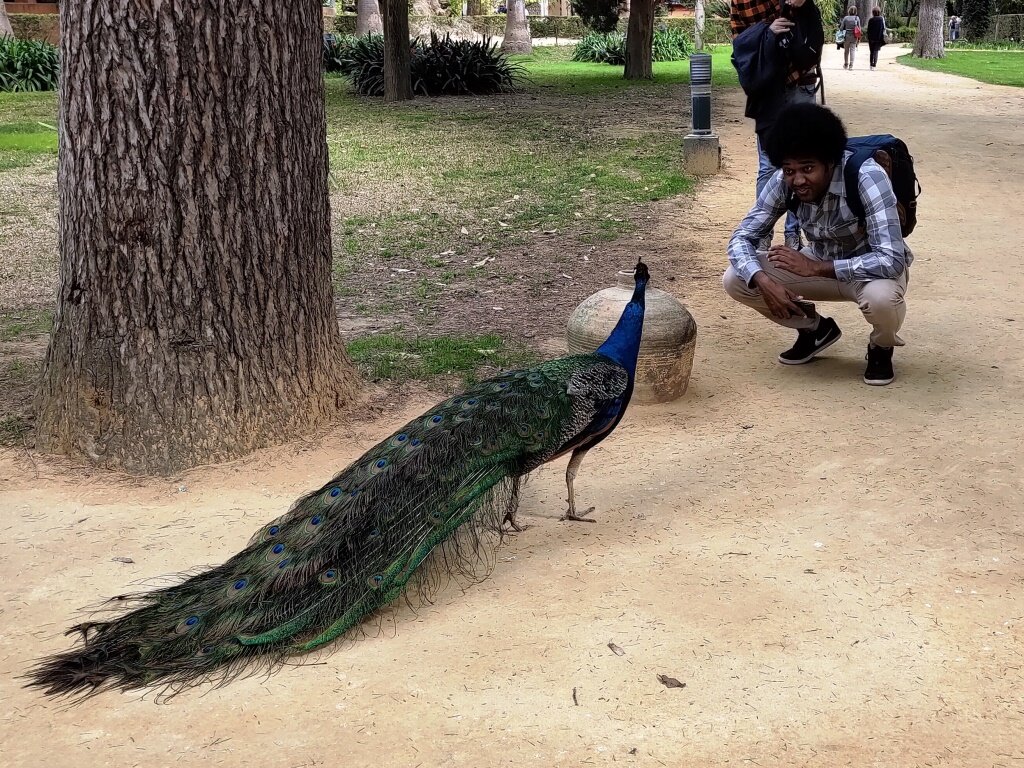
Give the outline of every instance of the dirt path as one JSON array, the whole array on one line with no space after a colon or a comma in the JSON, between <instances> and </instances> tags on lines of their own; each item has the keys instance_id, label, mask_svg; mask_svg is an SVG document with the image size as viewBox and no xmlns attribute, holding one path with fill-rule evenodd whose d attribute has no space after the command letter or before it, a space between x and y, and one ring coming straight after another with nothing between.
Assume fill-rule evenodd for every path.
<instances>
[{"instance_id":1,"label":"dirt path","mask_svg":"<svg viewBox=\"0 0 1024 768\"><path fill-rule=\"evenodd\" d=\"M831 50L827 68L830 101L856 133L890 131L909 140L924 185L904 349L898 351L898 381L882 390L860 384L866 328L852 306L834 312L847 334L825 361L794 371L772 362L787 336L723 298L718 281L727 233L751 200L755 160L746 121L720 124L728 169L705 185L695 206L666 205L661 233L693 254L693 271L670 284L690 306L701 327L695 373L687 398L663 407L635 408L616 436L588 458L577 486L582 503L598 502L598 525L562 524L562 464L540 471L523 498L523 519L532 526L501 548L493 576L463 593L451 588L417 614L400 607L377 636L326 652L312 664L183 695L166 706L111 692L69 711L19 689L12 679L36 654L66 646L59 633L80 606L120 592L132 581L225 558L256 529L423 404L404 404L379 423L168 482L140 483L74 473L9 452L0 458L5 557L0 565L0 750L4 765L117 766L180 764L279 766L563 766L619 764L682 766L973 766L1020 765L1024 759L1022 489L1019 437L1024 427L1020 231L1024 162L1019 141L1024 92L885 64L876 72L843 72ZM663 687L659 673L685 681L682 690Z\"/></svg>"}]
</instances>

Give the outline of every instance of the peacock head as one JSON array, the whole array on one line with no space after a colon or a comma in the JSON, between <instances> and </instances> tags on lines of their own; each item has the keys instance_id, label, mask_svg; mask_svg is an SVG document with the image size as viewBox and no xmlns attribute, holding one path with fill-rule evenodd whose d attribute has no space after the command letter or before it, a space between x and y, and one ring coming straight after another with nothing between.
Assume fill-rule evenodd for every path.
<instances>
[{"instance_id":1,"label":"peacock head","mask_svg":"<svg viewBox=\"0 0 1024 768\"><path fill-rule=\"evenodd\" d=\"M634 270L634 277L637 287L645 287L650 278L650 274L647 265L638 259L637 265Z\"/></svg>"}]
</instances>

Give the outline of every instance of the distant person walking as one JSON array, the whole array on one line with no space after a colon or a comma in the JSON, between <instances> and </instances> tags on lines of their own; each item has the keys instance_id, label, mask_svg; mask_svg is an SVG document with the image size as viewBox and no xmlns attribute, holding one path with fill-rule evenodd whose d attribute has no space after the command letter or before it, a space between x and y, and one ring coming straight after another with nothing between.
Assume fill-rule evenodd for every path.
<instances>
[{"instance_id":1,"label":"distant person walking","mask_svg":"<svg viewBox=\"0 0 1024 768\"><path fill-rule=\"evenodd\" d=\"M854 61L856 50L861 34L861 21L858 15L856 6L850 5L847 10L847 15L843 17L840 23L840 30L843 34L844 64L844 69L853 69Z\"/></svg>"},{"instance_id":2,"label":"distant person walking","mask_svg":"<svg viewBox=\"0 0 1024 768\"><path fill-rule=\"evenodd\" d=\"M955 42L960 38L961 22L958 16L954 14L949 18L949 38L950 42Z\"/></svg>"},{"instance_id":3,"label":"distant person walking","mask_svg":"<svg viewBox=\"0 0 1024 768\"><path fill-rule=\"evenodd\" d=\"M870 53L870 69L875 70L877 65L878 55L880 49L885 43L886 24L880 8L876 6L872 11L872 16L867 25L867 37Z\"/></svg>"}]
</instances>

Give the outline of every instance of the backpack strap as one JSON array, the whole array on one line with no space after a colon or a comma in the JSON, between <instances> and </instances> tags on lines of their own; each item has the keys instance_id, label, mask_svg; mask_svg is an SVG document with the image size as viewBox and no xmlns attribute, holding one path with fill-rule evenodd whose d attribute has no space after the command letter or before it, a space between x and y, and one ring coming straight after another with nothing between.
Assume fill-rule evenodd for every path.
<instances>
[{"instance_id":1,"label":"backpack strap","mask_svg":"<svg viewBox=\"0 0 1024 768\"><path fill-rule=\"evenodd\" d=\"M866 213L859 194L859 172L865 161L873 157L874 149L870 147L866 147L857 150L848 158L844 167L844 180L847 204L851 211L856 216L864 227L866 224Z\"/></svg>"}]
</instances>

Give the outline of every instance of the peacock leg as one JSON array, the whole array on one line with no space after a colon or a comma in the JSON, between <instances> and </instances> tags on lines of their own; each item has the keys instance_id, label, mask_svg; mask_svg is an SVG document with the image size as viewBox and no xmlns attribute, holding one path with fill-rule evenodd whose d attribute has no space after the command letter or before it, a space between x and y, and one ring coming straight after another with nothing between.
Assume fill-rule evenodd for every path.
<instances>
[{"instance_id":1,"label":"peacock leg","mask_svg":"<svg viewBox=\"0 0 1024 768\"><path fill-rule=\"evenodd\" d=\"M508 523L512 531L519 533L525 530L530 526L523 525L519 525L516 521L515 517L518 510L520 478L515 478L510 499L506 508L506 511L502 521L502 526L506 523Z\"/></svg>"},{"instance_id":2,"label":"peacock leg","mask_svg":"<svg viewBox=\"0 0 1024 768\"><path fill-rule=\"evenodd\" d=\"M569 508L567 512L561 519L566 520L589 522L597 522L593 519L577 515L575 507L574 492L574 482L579 467L588 449L578 450L574 451L568 464L566 472L566 479L568 490L568 500ZM583 512L583 515L588 515L594 511L596 507L591 507Z\"/></svg>"}]
</instances>

